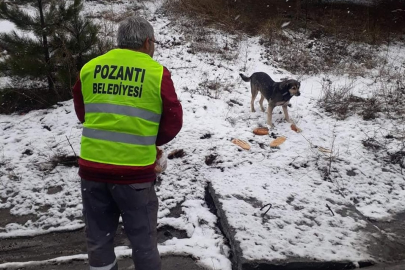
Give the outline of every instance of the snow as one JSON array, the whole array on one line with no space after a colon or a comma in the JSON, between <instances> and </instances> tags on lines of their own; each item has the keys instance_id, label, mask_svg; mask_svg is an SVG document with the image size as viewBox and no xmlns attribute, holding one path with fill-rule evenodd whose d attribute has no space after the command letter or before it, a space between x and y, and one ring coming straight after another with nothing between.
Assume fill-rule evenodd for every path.
<instances>
[{"instance_id":1,"label":"snow","mask_svg":"<svg viewBox=\"0 0 405 270\"><path fill-rule=\"evenodd\" d=\"M15 262L0 264L0 269L16 269L20 268L25 267L39 266L48 263L53 263L57 262L60 263L75 260L83 260L87 259L87 255L81 254L79 255L66 256L55 258L50 260L42 261L37 261L19 262Z\"/></svg>"},{"instance_id":2,"label":"snow","mask_svg":"<svg viewBox=\"0 0 405 270\"><path fill-rule=\"evenodd\" d=\"M260 55L264 50L257 38L239 37L214 31L208 31L210 43L198 45L213 48L223 53L191 52L193 42L165 17L155 12L158 7L155 3L143 3L146 7L145 15L153 20L157 40L163 44L157 47L155 58L169 69L184 110L184 125L179 135L163 149L166 154L175 149L183 149L186 154L185 158L168 160L168 167L157 190L160 202L158 227L167 225L186 232L188 239L173 238L158 246L162 254L191 254L201 265L211 269L231 269L228 247L223 236L216 226L217 218L210 212L204 199L206 185L210 183L218 196L231 227L236 229L235 239L239 241L245 258L253 260L272 260L296 257L335 261L344 260L356 262L361 260L372 259L365 249L367 238L361 231L367 224L363 219L344 215L345 210L354 207L366 217L378 220L389 220L392 216L405 210L405 184L399 165L385 163L363 145L362 141L370 137L384 142L390 151L396 152L404 141L384 139L387 134L405 134L404 123L381 114L376 120L366 121L356 114L344 120L337 120L323 111L316 103L322 92L322 78L329 78L335 86L352 84L354 93L365 98L380 89L382 84L367 76L361 77L337 76L326 74L310 77L301 77L301 96L291 98L290 115L303 132L295 133L283 119L280 108L275 108L273 118L276 128L271 132L287 137L286 142L276 149L270 148L271 136L255 136L251 130L266 123L266 113L261 112L256 99L256 113L250 112L250 87L238 77L240 72L249 75L257 71L264 71L277 81L285 77L296 78L300 76L263 63ZM0 209L10 209L12 215L32 215L37 216L23 224L11 223L0 229L0 238L43 234L52 231L73 230L84 226L81 217L80 181L76 168L51 165L55 156L79 154L82 125L77 121L71 100L59 104L50 109L34 111L24 115L0 115ZM404 72L404 45L396 45L383 50L389 57L388 65L397 65L397 70ZM230 142L233 137L250 142L251 150L245 152ZM180 203L183 212L180 217L169 217L170 210ZM120 6L112 3L108 8L122 13L130 2L125 2ZM127 256L132 252L126 247L116 247L118 256ZM205 165L205 157L211 155L218 156L211 166ZM273 205L265 216L259 208L269 203ZM96 13L106 7L94 6L91 11ZM319 151L320 147L331 149L331 154ZM325 180L325 170L330 172L330 181ZM54 187L61 187L59 192L49 192ZM209 133L212 137L205 139L200 138ZM78 255L60 260L76 259ZM230 51L222 50L229 44ZM326 205L331 206L334 216Z\"/></svg>"},{"instance_id":3,"label":"snow","mask_svg":"<svg viewBox=\"0 0 405 270\"><path fill-rule=\"evenodd\" d=\"M5 20L0 20L0 33L10 33L8 32L14 31L18 33L19 35L23 36L27 36L34 39L35 37L35 35L33 33L25 31L22 31L16 28L15 24L9 21ZM30 14L34 15L32 10L28 9L26 11Z\"/></svg>"},{"instance_id":4,"label":"snow","mask_svg":"<svg viewBox=\"0 0 405 270\"><path fill-rule=\"evenodd\" d=\"M15 25L12 23L8 21L4 20L0 20L0 33L6 33L11 31L15 29Z\"/></svg>"},{"instance_id":5,"label":"snow","mask_svg":"<svg viewBox=\"0 0 405 270\"><path fill-rule=\"evenodd\" d=\"M10 85L10 79L6 77L0 77L0 88L5 88Z\"/></svg>"}]
</instances>

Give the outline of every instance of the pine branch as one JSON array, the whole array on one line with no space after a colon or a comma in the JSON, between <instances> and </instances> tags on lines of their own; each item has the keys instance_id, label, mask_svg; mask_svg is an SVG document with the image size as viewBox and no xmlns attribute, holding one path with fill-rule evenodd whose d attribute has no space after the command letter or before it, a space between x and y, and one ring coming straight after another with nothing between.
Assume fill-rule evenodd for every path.
<instances>
[{"instance_id":1,"label":"pine branch","mask_svg":"<svg viewBox=\"0 0 405 270\"><path fill-rule=\"evenodd\" d=\"M1 47L10 53L16 53L25 54L36 55L41 48L41 44L37 41L20 35L14 31L13 31L9 33L4 33L0 34L0 47Z\"/></svg>"},{"instance_id":2,"label":"pine branch","mask_svg":"<svg viewBox=\"0 0 405 270\"><path fill-rule=\"evenodd\" d=\"M10 70L10 67L8 66L6 62L2 61L0 61L0 74L5 75L9 75L7 74Z\"/></svg>"},{"instance_id":3,"label":"pine branch","mask_svg":"<svg viewBox=\"0 0 405 270\"><path fill-rule=\"evenodd\" d=\"M0 19L6 20L10 21L15 24L17 28L23 30L28 30L26 31L32 30L39 25L36 22L33 17L26 12L17 7L12 7L4 2L0 2Z\"/></svg>"},{"instance_id":4,"label":"pine branch","mask_svg":"<svg viewBox=\"0 0 405 270\"><path fill-rule=\"evenodd\" d=\"M0 71L10 76L27 77L34 79L47 80L49 89L55 89L60 86L70 89L72 82L76 80L77 74L81 67L88 61L102 52L96 49L100 47L98 35L99 28L90 20L80 15L83 8L82 0L73 0L69 1L61 0L22 0L4 1L0 0L0 19L6 19L16 24L18 29L31 31L36 37L24 36L15 32L0 35L0 47L4 48L8 54L0 67ZM27 3L37 9L39 15L31 16L17 6L26 7Z\"/></svg>"}]
</instances>

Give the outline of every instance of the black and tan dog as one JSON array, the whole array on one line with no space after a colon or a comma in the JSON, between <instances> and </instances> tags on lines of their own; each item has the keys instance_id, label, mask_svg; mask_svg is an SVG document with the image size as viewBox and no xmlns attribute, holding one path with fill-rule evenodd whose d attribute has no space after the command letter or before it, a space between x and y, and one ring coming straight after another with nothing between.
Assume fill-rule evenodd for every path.
<instances>
[{"instance_id":1,"label":"black and tan dog","mask_svg":"<svg viewBox=\"0 0 405 270\"><path fill-rule=\"evenodd\" d=\"M255 112L254 106L254 102L259 92L261 93L261 97L259 102L262 110L264 113L263 101L265 98L268 102L268 108L267 123L270 127L274 126L272 122L272 115L273 109L277 106L282 106L284 112L285 118L287 122L291 122L289 116L287 107L289 104L290 99L294 96L300 96L300 82L292 79L280 82L274 82L269 75L263 72L257 72L248 77L242 74L239 74L244 82L249 82L250 80L252 97L251 100L251 111Z\"/></svg>"}]
</instances>

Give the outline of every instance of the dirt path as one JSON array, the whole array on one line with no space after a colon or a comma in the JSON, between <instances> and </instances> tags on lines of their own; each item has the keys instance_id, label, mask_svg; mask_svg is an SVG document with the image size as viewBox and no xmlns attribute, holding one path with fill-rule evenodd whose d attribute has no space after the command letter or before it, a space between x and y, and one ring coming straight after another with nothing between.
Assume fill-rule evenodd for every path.
<instances>
[{"instance_id":1,"label":"dirt path","mask_svg":"<svg viewBox=\"0 0 405 270\"><path fill-rule=\"evenodd\" d=\"M46 270L88 270L89 268L87 261L76 260L63 263L57 263L42 265L36 265L24 267L5 268L8 269L31 270L35 269ZM191 258L178 256L164 256L162 259L162 270L177 270L181 269L190 270L199 270L203 269L198 266ZM118 261L119 269L122 270L131 270L135 269L132 261L129 257Z\"/></svg>"},{"instance_id":2,"label":"dirt path","mask_svg":"<svg viewBox=\"0 0 405 270\"><path fill-rule=\"evenodd\" d=\"M401 263L392 264L378 265L366 268L363 270L404 270L405 268L405 262L401 262Z\"/></svg>"},{"instance_id":3,"label":"dirt path","mask_svg":"<svg viewBox=\"0 0 405 270\"><path fill-rule=\"evenodd\" d=\"M60 257L72 255L86 254L86 246L84 233L84 229L66 232L57 232L31 237L23 237L3 239L0 240L0 264L15 262L44 261ZM47 270L56 269L60 270L75 269L75 270L88 269L87 261L83 260L74 260L67 262L36 265L21 267L9 267L5 268L0 266L0 269L36 269ZM191 258L176 256L165 256L163 259L163 270L187 269L194 270L201 269ZM158 229L158 242L162 243L174 237L181 238L185 238L187 233L176 230L170 227L165 226ZM119 226L115 239L115 246L131 246L121 226ZM120 269L134 269L131 258L125 258L119 261Z\"/></svg>"},{"instance_id":4,"label":"dirt path","mask_svg":"<svg viewBox=\"0 0 405 270\"><path fill-rule=\"evenodd\" d=\"M0 263L13 262L40 261L47 260L58 257L80 254L86 254L86 246L84 233L84 229L67 232L57 232L31 237L24 237L1 239L0 244ZM162 243L174 237L181 238L186 238L186 233L166 226L158 229L158 242ZM130 244L121 226L119 226L115 239L115 246L130 246Z\"/></svg>"}]
</instances>

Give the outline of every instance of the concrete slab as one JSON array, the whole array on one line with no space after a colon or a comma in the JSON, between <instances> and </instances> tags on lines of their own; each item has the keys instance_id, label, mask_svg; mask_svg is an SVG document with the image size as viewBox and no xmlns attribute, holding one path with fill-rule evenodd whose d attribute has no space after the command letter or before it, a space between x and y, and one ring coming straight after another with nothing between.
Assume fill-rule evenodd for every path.
<instances>
[{"instance_id":1,"label":"concrete slab","mask_svg":"<svg viewBox=\"0 0 405 270\"><path fill-rule=\"evenodd\" d=\"M307 216L305 221L299 219L301 209L297 203L290 210L285 206L280 206L274 211L269 206L262 210L266 202L273 202L275 194L271 194L265 202L259 195L255 198L247 196L245 190L234 188L238 185L232 182L241 180L223 177L220 183L214 182L208 186L207 192L216 213L220 220L222 230L228 239L232 250L232 261L235 270L301 269L305 270L320 269L337 270L359 268L373 266L377 260L390 261L405 257L405 251L403 243L397 241L368 220L359 212L355 208L330 199L326 195L326 201L330 208L334 209L327 224L322 221L315 215L311 217ZM316 234L322 235L333 244L331 250L328 242L319 241L316 248L310 243L300 243L293 240L309 234L313 241L318 241ZM335 254L341 250L346 249L354 254L345 258L347 253ZM301 235L289 231L291 223L294 229L302 230ZM348 224L355 222L362 226L350 227L344 225L347 220ZM288 222L284 222L281 216L281 211L285 215L289 215ZM341 229L342 235L333 240L335 233ZM291 206L291 199L287 199L284 205ZM246 189L255 191L254 185L249 185ZM309 204L322 198L312 198ZM344 238L340 242L334 243L340 237ZM255 249L257 253L252 255L251 249ZM263 213L270 208L269 215ZM232 188L225 189L226 184ZM286 255L280 259L280 254ZM325 208L324 214L329 211ZM300 207L309 207L304 205Z\"/></svg>"}]
</instances>

